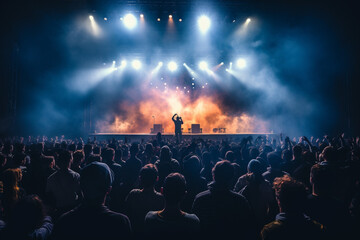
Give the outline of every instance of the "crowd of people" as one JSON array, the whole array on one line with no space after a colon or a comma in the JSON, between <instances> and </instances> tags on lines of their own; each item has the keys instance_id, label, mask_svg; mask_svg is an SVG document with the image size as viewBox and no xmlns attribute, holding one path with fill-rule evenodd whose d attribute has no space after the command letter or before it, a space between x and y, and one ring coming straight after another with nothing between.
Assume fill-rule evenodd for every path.
<instances>
[{"instance_id":1,"label":"crowd of people","mask_svg":"<svg viewBox=\"0 0 360 240\"><path fill-rule=\"evenodd\" d=\"M281 135L251 137L247 136L236 139L213 140L201 138L178 141L174 138L165 139L159 133L156 138L133 142L114 139L99 141L94 138L89 140L45 137L30 138L15 137L0 139L0 239L144 239L190 239L283 239L358 239L360 235L357 230L360 225L360 139L341 135L331 138L327 136L315 139L303 137L291 139Z\"/></svg>"}]
</instances>

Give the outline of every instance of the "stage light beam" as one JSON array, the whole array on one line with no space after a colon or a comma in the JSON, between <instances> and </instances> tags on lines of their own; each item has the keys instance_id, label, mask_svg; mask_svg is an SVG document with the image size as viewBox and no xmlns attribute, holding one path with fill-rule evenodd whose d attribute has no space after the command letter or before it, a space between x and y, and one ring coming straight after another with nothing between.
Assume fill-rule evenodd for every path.
<instances>
[{"instance_id":1,"label":"stage light beam","mask_svg":"<svg viewBox=\"0 0 360 240\"><path fill-rule=\"evenodd\" d=\"M130 30L136 27L137 23L137 20L133 14L126 14L123 19L124 24L126 28L130 29Z\"/></svg>"},{"instance_id":2,"label":"stage light beam","mask_svg":"<svg viewBox=\"0 0 360 240\"><path fill-rule=\"evenodd\" d=\"M198 22L199 29L203 34L207 32L209 30L211 23L210 19L207 16L203 15L199 17Z\"/></svg>"},{"instance_id":3,"label":"stage light beam","mask_svg":"<svg viewBox=\"0 0 360 240\"><path fill-rule=\"evenodd\" d=\"M91 23L91 27L92 31L95 36L99 36L100 32L100 29L98 25L95 20L95 18L91 15L89 15L90 23Z\"/></svg>"}]
</instances>

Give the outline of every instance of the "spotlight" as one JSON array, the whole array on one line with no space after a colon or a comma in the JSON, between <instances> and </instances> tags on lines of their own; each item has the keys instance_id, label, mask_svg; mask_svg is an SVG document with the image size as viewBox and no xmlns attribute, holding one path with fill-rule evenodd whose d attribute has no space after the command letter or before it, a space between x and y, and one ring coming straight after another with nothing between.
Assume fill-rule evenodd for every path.
<instances>
[{"instance_id":1,"label":"spotlight","mask_svg":"<svg viewBox=\"0 0 360 240\"><path fill-rule=\"evenodd\" d=\"M235 23L237 21L235 19L231 22Z\"/></svg>"},{"instance_id":2,"label":"spotlight","mask_svg":"<svg viewBox=\"0 0 360 240\"><path fill-rule=\"evenodd\" d=\"M123 18L121 16L120 21L123 21Z\"/></svg>"},{"instance_id":3,"label":"spotlight","mask_svg":"<svg viewBox=\"0 0 360 240\"><path fill-rule=\"evenodd\" d=\"M162 67L160 66L163 66L163 62L159 62L158 65L158 66Z\"/></svg>"},{"instance_id":4,"label":"spotlight","mask_svg":"<svg viewBox=\"0 0 360 240\"><path fill-rule=\"evenodd\" d=\"M234 63L230 62L229 67L230 71L232 68L232 64Z\"/></svg>"},{"instance_id":5,"label":"spotlight","mask_svg":"<svg viewBox=\"0 0 360 240\"><path fill-rule=\"evenodd\" d=\"M160 18L157 18L157 21L160 22Z\"/></svg>"},{"instance_id":6,"label":"spotlight","mask_svg":"<svg viewBox=\"0 0 360 240\"><path fill-rule=\"evenodd\" d=\"M133 60L132 62L132 66L135 70L139 70L141 67L141 62L138 60Z\"/></svg>"},{"instance_id":7,"label":"spotlight","mask_svg":"<svg viewBox=\"0 0 360 240\"><path fill-rule=\"evenodd\" d=\"M247 18L246 22L248 25L251 21L251 19L249 18Z\"/></svg>"},{"instance_id":8,"label":"spotlight","mask_svg":"<svg viewBox=\"0 0 360 240\"><path fill-rule=\"evenodd\" d=\"M121 62L121 66L119 67L124 68L125 68L127 64L127 61L126 60L122 60Z\"/></svg>"},{"instance_id":9,"label":"spotlight","mask_svg":"<svg viewBox=\"0 0 360 240\"><path fill-rule=\"evenodd\" d=\"M94 19L95 18L91 15L89 15L89 18L92 22Z\"/></svg>"},{"instance_id":10,"label":"spotlight","mask_svg":"<svg viewBox=\"0 0 360 240\"><path fill-rule=\"evenodd\" d=\"M169 18L172 19L174 17L171 15L169 15Z\"/></svg>"},{"instance_id":11,"label":"spotlight","mask_svg":"<svg viewBox=\"0 0 360 240\"><path fill-rule=\"evenodd\" d=\"M236 65L237 63L237 67L241 69L246 67L246 63L245 59L241 58L238 59Z\"/></svg>"},{"instance_id":12,"label":"spotlight","mask_svg":"<svg viewBox=\"0 0 360 240\"><path fill-rule=\"evenodd\" d=\"M173 61L172 61L168 63L168 68L171 72L176 71L178 67L176 63Z\"/></svg>"},{"instance_id":13,"label":"spotlight","mask_svg":"<svg viewBox=\"0 0 360 240\"><path fill-rule=\"evenodd\" d=\"M199 66L200 70L204 70L203 71L207 69L208 69L208 65L207 62L203 61L202 60L199 64Z\"/></svg>"},{"instance_id":14,"label":"spotlight","mask_svg":"<svg viewBox=\"0 0 360 240\"><path fill-rule=\"evenodd\" d=\"M107 21L109 19L106 17L104 17L104 21Z\"/></svg>"},{"instance_id":15,"label":"spotlight","mask_svg":"<svg viewBox=\"0 0 360 240\"><path fill-rule=\"evenodd\" d=\"M180 17L179 22L182 22L182 19Z\"/></svg>"},{"instance_id":16,"label":"spotlight","mask_svg":"<svg viewBox=\"0 0 360 240\"><path fill-rule=\"evenodd\" d=\"M144 15L142 14L140 14L140 18L144 18Z\"/></svg>"},{"instance_id":17,"label":"spotlight","mask_svg":"<svg viewBox=\"0 0 360 240\"><path fill-rule=\"evenodd\" d=\"M137 24L137 20L134 15L130 14L128 14L124 16L124 23L125 27L127 27L129 29L133 29Z\"/></svg>"},{"instance_id":18,"label":"spotlight","mask_svg":"<svg viewBox=\"0 0 360 240\"><path fill-rule=\"evenodd\" d=\"M210 27L211 23L210 19L206 16L204 15L200 17L199 17L198 21L198 25L200 30L202 33L206 33Z\"/></svg>"}]
</instances>

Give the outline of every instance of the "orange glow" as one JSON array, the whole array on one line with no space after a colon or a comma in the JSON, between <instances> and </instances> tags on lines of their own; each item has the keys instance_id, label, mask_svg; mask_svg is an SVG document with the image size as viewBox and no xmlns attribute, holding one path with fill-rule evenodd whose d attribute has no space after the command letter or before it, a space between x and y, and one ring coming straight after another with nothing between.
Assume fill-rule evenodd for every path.
<instances>
[{"instance_id":1,"label":"orange glow","mask_svg":"<svg viewBox=\"0 0 360 240\"><path fill-rule=\"evenodd\" d=\"M155 120L157 124L162 123L165 132L174 132L174 125L171 118L176 112L182 117L184 122L183 129L186 133L192 124L199 124L203 130L203 133L212 133L214 128L226 128L226 133L258 133L267 131L266 123L263 121L243 113L236 116L230 116L225 113L216 101L216 99L208 96L202 96L192 102L189 94L186 90L180 91L166 90L166 93L154 89L150 91L150 97L136 104L129 102L123 102L119 104L119 108L122 109L122 114L114 116L109 116L109 119L97 122L97 129L101 132L128 133L149 133L154 120L151 116L155 116Z\"/></svg>"}]
</instances>

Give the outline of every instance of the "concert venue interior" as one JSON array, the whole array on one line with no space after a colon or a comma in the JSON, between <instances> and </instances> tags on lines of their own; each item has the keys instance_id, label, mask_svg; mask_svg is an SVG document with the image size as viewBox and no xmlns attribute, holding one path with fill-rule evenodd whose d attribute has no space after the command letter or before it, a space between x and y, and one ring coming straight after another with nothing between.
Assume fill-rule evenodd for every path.
<instances>
[{"instance_id":1,"label":"concert venue interior","mask_svg":"<svg viewBox=\"0 0 360 240\"><path fill-rule=\"evenodd\" d=\"M353 1L335 3L316 1L249 1L245 0L189 1L136 0L132 1L102 0L30 1L16 0L6 3L1 15L1 121L0 131L2 135L32 135L53 134L85 135L91 133L150 133L155 124L161 124L160 128L165 134L175 131L171 117L177 112L184 120L183 133L191 132L192 124L200 124L201 133L275 133L323 135L327 133L346 131L359 132L359 112L358 89L359 31Z\"/></svg>"},{"instance_id":2,"label":"concert venue interior","mask_svg":"<svg viewBox=\"0 0 360 240\"><path fill-rule=\"evenodd\" d=\"M2 0L0 10L0 240L204 240L360 240L360 53L359 0Z\"/></svg>"}]
</instances>

